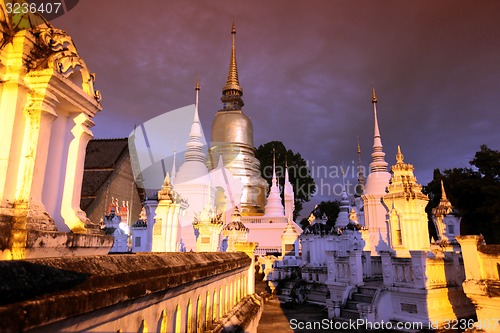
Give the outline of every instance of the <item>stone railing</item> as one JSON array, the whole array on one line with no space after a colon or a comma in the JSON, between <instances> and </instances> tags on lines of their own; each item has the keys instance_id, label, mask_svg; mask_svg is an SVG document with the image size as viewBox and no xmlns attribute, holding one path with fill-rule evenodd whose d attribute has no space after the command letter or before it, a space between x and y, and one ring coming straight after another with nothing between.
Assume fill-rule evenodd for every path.
<instances>
[{"instance_id":1,"label":"stone railing","mask_svg":"<svg viewBox=\"0 0 500 333\"><path fill-rule=\"evenodd\" d=\"M466 273L466 280L500 280L500 245L485 245L484 240L482 236L461 236L456 238L461 245Z\"/></svg>"},{"instance_id":2,"label":"stone railing","mask_svg":"<svg viewBox=\"0 0 500 333\"><path fill-rule=\"evenodd\" d=\"M335 268L335 281L348 283L350 280L350 264L349 257L337 257L339 258L335 258L334 264Z\"/></svg>"},{"instance_id":3,"label":"stone railing","mask_svg":"<svg viewBox=\"0 0 500 333\"><path fill-rule=\"evenodd\" d=\"M264 256L268 254L275 253L281 253L281 248L269 247L257 247L255 251L255 255L260 256Z\"/></svg>"},{"instance_id":4,"label":"stone railing","mask_svg":"<svg viewBox=\"0 0 500 333\"><path fill-rule=\"evenodd\" d=\"M441 258L434 259L428 257L426 265L426 271L427 281L426 285L435 287L438 286L447 286L459 285L456 280L457 280L457 267L455 267L452 260L448 260Z\"/></svg>"},{"instance_id":5,"label":"stone railing","mask_svg":"<svg viewBox=\"0 0 500 333\"><path fill-rule=\"evenodd\" d=\"M246 225L248 224L261 223L287 223L287 218L285 217L267 217L259 216L261 217L255 216L242 216L241 218L241 222Z\"/></svg>"},{"instance_id":6,"label":"stone railing","mask_svg":"<svg viewBox=\"0 0 500 333\"><path fill-rule=\"evenodd\" d=\"M371 278L375 278L374 279L378 278L382 278L382 262L380 257L372 257L371 260Z\"/></svg>"},{"instance_id":7,"label":"stone railing","mask_svg":"<svg viewBox=\"0 0 500 333\"><path fill-rule=\"evenodd\" d=\"M411 258L393 258L392 261L393 279L393 283L395 286L408 287L413 286L414 278L413 272L413 268Z\"/></svg>"},{"instance_id":8,"label":"stone railing","mask_svg":"<svg viewBox=\"0 0 500 333\"><path fill-rule=\"evenodd\" d=\"M249 274L252 260L244 253L143 253L139 254L53 258L0 262L0 283L2 287L0 315L0 332L45 331L68 331L111 332L124 331L144 332L148 331L169 332L196 332L210 330L220 331L221 323L227 322L227 316L239 318L244 322L231 324L256 326L254 314L261 314L260 300L248 293L254 277Z\"/></svg>"},{"instance_id":9,"label":"stone railing","mask_svg":"<svg viewBox=\"0 0 500 333\"><path fill-rule=\"evenodd\" d=\"M500 280L500 245L478 245L478 251L479 257L483 264L483 278L490 280Z\"/></svg>"},{"instance_id":10,"label":"stone railing","mask_svg":"<svg viewBox=\"0 0 500 333\"><path fill-rule=\"evenodd\" d=\"M394 257L387 252L382 254L383 277L385 286L392 286L421 289L428 288L459 286L463 281L463 268L458 254L454 253L445 257L436 258L434 257L428 257L428 251L410 251L412 258L406 258Z\"/></svg>"}]
</instances>

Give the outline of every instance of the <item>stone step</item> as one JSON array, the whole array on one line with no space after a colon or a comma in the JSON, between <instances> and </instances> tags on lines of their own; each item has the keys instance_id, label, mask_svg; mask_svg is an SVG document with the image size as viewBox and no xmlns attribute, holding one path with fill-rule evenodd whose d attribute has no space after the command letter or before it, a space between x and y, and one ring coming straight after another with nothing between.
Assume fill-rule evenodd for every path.
<instances>
[{"instance_id":1,"label":"stone step","mask_svg":"<svg viewBox=\"0 0 500 333\"><path fill-rule=\"evenodd\" d=\"M358 292L359 294L368 295L374 296L378 288L374 287L370 287L362 286L363 287L358 287Z\"/></svg>"},{"instance_id":2,"label":"stone step","mask_svg":"<svg viewBox=\"0 0 500 333\"><path fill-rule=\"evenodd\" d=\"M353 293L352 296L351 300L356 301L362 303L366 303L371 304L374 296L372 295L366 295L358 293Z\"/></svg>"},{"instance_id":3,"label":"stone step","mask_svg":"<svg viewBox=\"0 0 500 333\"><path fill-rule=\"evenodd\" d=\"M345 308L348 309L354 310L358 310L357 305L360 304L364 304L364 303L351 300L348 300L346 303Z\"/></svg>"},{"instance_id":4,"label":"stone step","mask_svg":"<svg viewBox=\"0 0 500 333\"><path fill-rule=\"evenodd\" d=\"M357 310L345 309L346 308L342 309L340 314L341 316L342 317L348 320L355 320L360 318Z\"/></svg>"}]
</instances>

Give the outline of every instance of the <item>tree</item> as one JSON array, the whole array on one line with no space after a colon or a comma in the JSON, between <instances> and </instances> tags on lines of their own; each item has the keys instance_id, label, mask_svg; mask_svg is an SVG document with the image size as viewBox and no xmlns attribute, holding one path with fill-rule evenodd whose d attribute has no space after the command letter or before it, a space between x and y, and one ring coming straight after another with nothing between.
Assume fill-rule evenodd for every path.
<instances>
[{"instance_id":1,"label":"tree","mask_svg":"<svg viewBox=\"0 0 500 333\"><path fill-rule=\"evenodd\" d=\"M337 218L340 211L340 201L337 200L333 201L323 201L319 204L312 210L310 214L314 214L315 218L319 219L326 215L327 219L326 225L330 226L334 226ZM301 219L300 224L303 230L309 225L308 217Z\"/></svg>"},{"instance_id":2,"label":"tree","mask_svg":"<svg viewBox=\"0 0 500 333\"><path fill-rule=\"evenodd\" d=\"M439 203L441 196L441 189L440 182L443 181L447 197L458 212L462 216L461 227L461 234L483 234L487 243L500 243L500 152L489 149L486 145L482 145L471 161L471 168L461 168L447 169L442 172L438 169L434 170L433 180L422 190L430 197L426 210L430 217L432 210Z\"/></svg>"},{"instance_id":3,"label":"tree","mask_svg":"<svg viewBox=\"0 0 500 333\"><path fill-rule=\"evenodd\" d=\"M256 151L256 156L260 163L261 173L271 187L273 158L273 151L275 152L276 168L276 173L280 186L281 192L283 192L284 179L285 173L285 164L288 164L289 180L294 190L295 198L295 208L293 216L294 220L298 217L303 206L303 202L308 202L316 188L315 180L310 176L310 172L306 162L299 153L295 153L291 150L287 150L283 143L279 141L272 141L259 146Z\"/></svg>"}]
</instances>

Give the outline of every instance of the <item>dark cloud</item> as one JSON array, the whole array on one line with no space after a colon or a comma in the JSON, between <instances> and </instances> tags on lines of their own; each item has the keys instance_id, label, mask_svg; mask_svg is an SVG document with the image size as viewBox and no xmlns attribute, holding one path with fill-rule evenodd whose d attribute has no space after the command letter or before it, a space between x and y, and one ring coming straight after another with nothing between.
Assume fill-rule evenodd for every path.
<instances>
[{"instance_id":1,"label":"dark cloud","mask_svg":"<svg viewBox=\"0 0 500 333\"><path fill-rule=\"evenodd\" d=\"M371 84L375 82L379 99L379 121L387 160L391 165L395 160L396 146L400 144L408 162L415 165L417 177L422 184L432 179L432 169L465 166L483 142L498 150L500 64L500 2L493 0L479 3L450 1L283 1L257 1L245 2L223 1L140 1L110 0L106 1L82 1L69 13L53 22L56 26L69 32L83 57L97 75L97 87L102 91L104 110L96 118L95 137L120 137L128 135L134 126L162 113L193 103L195 78L199 76L202 84L200 114L208 138L214 113L220 108L220 94L226 78L230 49L230 24L234 17L237 27L237 56L241 84L244 89L245 111L253 120L256 146L271 140L281 140L290 148L319 165L338 165L355 160L356 136L360 139L363 151L363 164L369 164L373 130Z\"/></svg>"}]
</instances>

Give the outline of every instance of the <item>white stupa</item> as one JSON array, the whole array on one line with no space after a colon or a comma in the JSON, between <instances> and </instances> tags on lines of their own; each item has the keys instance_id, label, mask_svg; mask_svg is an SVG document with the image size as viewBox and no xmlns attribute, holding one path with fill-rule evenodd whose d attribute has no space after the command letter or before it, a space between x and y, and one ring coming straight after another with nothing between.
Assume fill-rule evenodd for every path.
<instances>
[{"instance_id":1,"label":"white stupa","mask_svg":"<svg viewBox=\"0 0 500 333\"><path fill-rule=\"evenodd\" d=\"M281 201L280 191L278 185L276 176L275 159L275 154L273 150L273 170L272 183L265 207L265 217L278 217L282 218L285 216L284 212L284 208Z\"/></svg>"},{"instance_id":2,"label":"white stupa","mask_svg":"<svg viewBox=\"0 0 500 333\"><path fill-rule=\"evenodd\" d=\"M374 116L374 141L372 157L372 161L370 164L370 173L367 178L365 190L362 198L364 203L365 221L365 226L368 228L370 237L367 243L370 248L372 255L377 255L377 250L388 250L388 234L386 222L386 209L382 203L381 199L386 193L386 189L389 184L391 176L387 169L388 164L385 160L385 154L383 150L382 142L378 124L377 113L377 99L374 87L372 90L372 100Z\"/></svg>"},{"instance_id":3,"label":"white stupa","mask_svg":"<svg viewBox=\"0 0 500 333\"><path fill-rule=\"evenodd\" d=\"M174 164L173 171L175 177L173 181L175 191L188 200L188 207L184 215L180 219L180 238L184 244L187 251L196 250L196 238L192 223L194 222L195 213L201 212L208 203L212 206L214 190L210 190L210 180L208 170L204 162L205 154L203 151L202 134L202 130L199 117L199 97L200 85L197 80L195 88L196 94L195 112L193 121L190 132L190 136L185 154L185 160L176 173Z\"/></svg>"}]
</instances>

